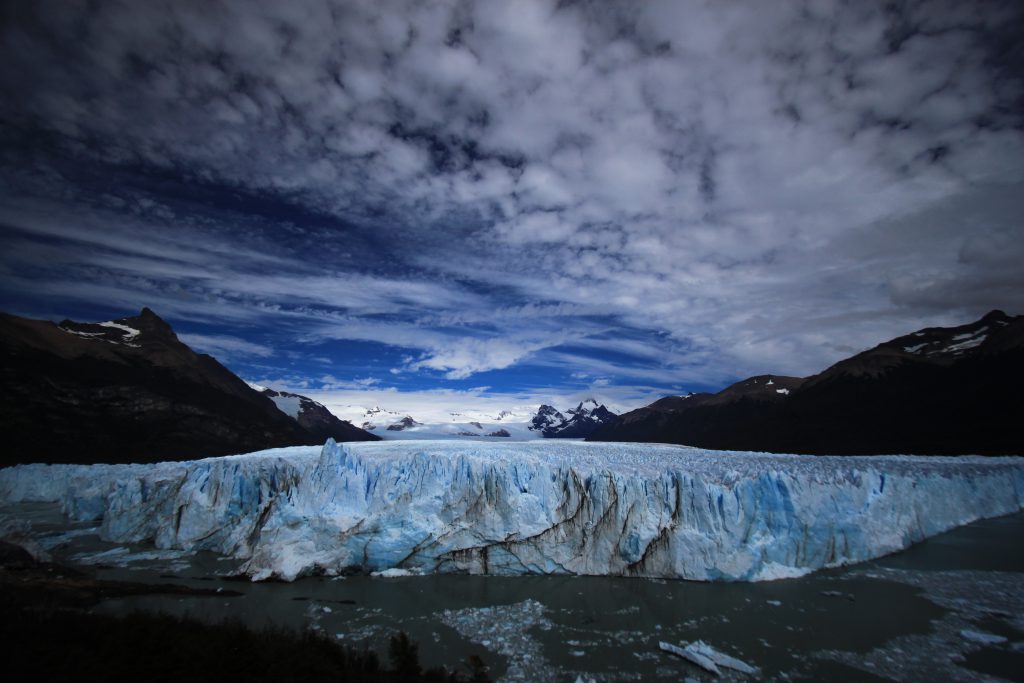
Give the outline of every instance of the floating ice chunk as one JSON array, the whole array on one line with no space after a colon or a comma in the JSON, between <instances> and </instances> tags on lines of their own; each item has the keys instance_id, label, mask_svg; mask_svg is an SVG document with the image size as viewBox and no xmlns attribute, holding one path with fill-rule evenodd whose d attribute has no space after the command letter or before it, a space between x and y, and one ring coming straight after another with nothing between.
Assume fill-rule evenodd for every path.
<instances>
[{"instance_id":1,"label":"floating ice chunk","mask_svg":"<svg viewBox=\"0 0 1024 683\"><path fill-rule=\"evenodd\" d=\"M855 597L853 594L845 593L835 590L826 590L819 593L824 596L830 597L845 598L851 601L855 601Z\"/></svg>"},{"instance_id":2,"label":"floating ice chunk","mask_svg":"<svg viewBox=\"0 0 1024 683\"><path fill-rule=\"evenodd\" d=\"M966 639L984 645L992 645L1006 643L1009 638L995 634L965 629L960 631L960 635Z\"/></svg>"},{"instance_id":3,"label":"floating ice chunk","mask_svg":"<svg viewBox=\"0 0 1024 683\"><path fill-rule=\"evenodd\" d=\"M469 608L458 610L445 610L438 615L441 621L467 639L508 658L508 668L501 680L510 682L521 681L533 683L554 683L558 678L555 668L545 659L541 643L529 632L535 629L550 630L553 624L544 616L545 608L539 601L529 599L521 603L481 608Z\"/></svg>"},{"instance_id":4,"label":"floating ice chunk","mask_svg":"<svg viewBox=\"0 0 1024 683\"><path fill-rule=\"evenodd\" d=\"M112 562L110 561L124 562L131 551L124 547L117 547L105 551L101 551L82 553L75 555L72 559L77 562L83 564L102 564Z\"/></svg>"},{"instance_id":5,"label":"floating ice chunk","mask_svg":"<svg viewBox=\"0 0 1024 683\"><path fill-rule=\"evenodd\" d=\"M371 572L371 576L383 578L393 578L415 576L419 575L419 573L411 570L399 568L391 568L383 570Z\"/></svg>"},{"instance_id":6,"label":"floating ice chunk","mask_svg":"<svg viewBox=\"0 0 1024 683\"><path fill-rule=\"evenodd\" d=\"M778 600L766 600L766 603L770 605L775 606L777 607L782 605L782 602Z\"/></svg>"},{"instance_id":7,"label":"floating ice chunk","mask_svg":"<svg viewBox=\"0 0 1024 683\"><path fill-rule=\"evenodd\" d=\"M718 666L732 669L750 675L758 675L760 672L759 668L751 666L743 661L725 654L717 650L701 640L697 640L685 647L686 650L700 655L715 663Z\"/></svg>"},{"instance_id":8,"label":"floating ice chunk","mask_svg":"<svg viewBox=\"0 0 1024 683\"><path fill-rule=\"evenodd\" d=\"M688 648L679 647L670 643L659 641L659 649L675 655L696 665L717 676L721 676L721 672L715 662L704 655Z\"/></svg>"}]
</instances>

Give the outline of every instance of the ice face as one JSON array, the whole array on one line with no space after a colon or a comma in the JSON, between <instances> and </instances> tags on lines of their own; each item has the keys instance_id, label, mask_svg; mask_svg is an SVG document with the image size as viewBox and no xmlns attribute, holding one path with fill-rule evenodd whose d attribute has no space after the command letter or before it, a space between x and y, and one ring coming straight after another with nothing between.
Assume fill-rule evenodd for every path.
<instances>
[{"instance_id":1,"label":"ice face","mask_svg":"<svg viewBox=\"0 0 1024 683\"><path fill-rule=\"evenodd\" d=\"M306 574L354 571L465 572L499 574L547 573L640 576L705 580L763 580L799 576L814 570L875 558L969 521L1018 511L1024 503L1024 458L874 456L870 457L795 456L713 451L665 445L536 441L513 443L418 441L339 444L330 441L322 448L300 447L188 462L151 465L25 466L0 470L0 495L4 501L59 501L72 518L101 520L101 534L111 541L153 541L158 548L206 549L246 559L245 571L255 578L278 577L289 580Z\"/></svg>"}]
</instances>

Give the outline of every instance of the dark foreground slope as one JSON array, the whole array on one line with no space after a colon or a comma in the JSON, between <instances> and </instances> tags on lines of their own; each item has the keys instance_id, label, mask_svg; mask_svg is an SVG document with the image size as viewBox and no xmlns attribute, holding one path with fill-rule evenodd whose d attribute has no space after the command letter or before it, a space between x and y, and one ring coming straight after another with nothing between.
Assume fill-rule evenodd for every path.
<instances>
[{"instance_id":1,"label":"dark foreground slope","mask_svg":"<svg viewBox=\"0 0 1024 683\"><path fill-rule=\"evenodd\" d=\"M418 660L418 645L401 632L390 637L389 666L384 665L373 651L342 646L328 635L310 630L299 632L283 628L249 629L240 621L212 624L194 619L140 612L123 618L93 613L91 608L105 599L162 594L231 601L243 594L218 588L198 589L167 583L152 584L99 579L69 567L37 560L20 547L0 540L0 639L5 649L4 664L8 680L59 681L179 681L223 683L227 681L268 682L275 683L333 681L388 683L395 682L485 683L490 680L483 662L472 655L458 670L423 669Z\"/></svg>"},{"instance_id":2,"label":"dark foreground slope","mask_svg":"<svg viewBox=\"0 0 1024 683\"><path fill-rule=\"evenodd\" d=\"M4 444L0 466L24 462L143 462L224 455L282 446L320 443L324 440L278 409L270 399L250 387L209 355L197 354L179 340L169 325L147 308L139 315L105 323L48 322L0 314L0 437ZM378 438L346 423L347 440L366 440Z\"/></svg>"},{"instance_id":3,"label":"dark foreground slope","mask_svg":"<svg viewBox=\"0 0 1024 683\"><path fill-rule=\"evenodd\" d=\"M819 454L1017 454L1024 453L1024 318L993 311L977 322L953 328L929 328L888 341L834 365L823 372L805 379L774 376L751 377L716 394L694 394L687 397L668 397L624 415L594 432L587 440L679 443L707 448Z\"/></svg>"}]
</instances>

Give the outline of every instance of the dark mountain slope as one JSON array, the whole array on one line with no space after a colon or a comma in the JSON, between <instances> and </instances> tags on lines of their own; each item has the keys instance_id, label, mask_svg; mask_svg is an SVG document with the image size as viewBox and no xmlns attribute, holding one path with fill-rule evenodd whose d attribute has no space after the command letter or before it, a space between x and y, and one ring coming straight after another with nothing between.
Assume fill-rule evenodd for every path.
<instances>
[{"instance_id":1,"label":"dark mountain slope","mask_svg":"<svg viewBox=\"0 0 1024 683\"><path fill-rule=\"evenodd\" d=\"M0 435L5 445L0 465L24 462L141 462L214 456L282 446L320 442L276 407L272 401L253 389L210 356L196 353L179 341L170 326L147 308L138 315L105 323L48 322L0 314L0 369L4 390L0 395Z\"/></svg>"},{"instance_id":2,"label":"dark mountain slope","mask_svg":"<svg viewBox=\"0 0 1024 683\"><path fill-rule=\"evenodd\" d=\"M665 398L594 431L589 440L668 442L709 448L828 454L916 453L921 454L1024 454L1024 395L1020 386L1024 375L1024 316L1011 317L995 310L977 322L953 328L930 328L889 341L845 360L806 380L774 376L769 386L766 376L747 379L717 394Z\"/></svg>"}]
</instances>

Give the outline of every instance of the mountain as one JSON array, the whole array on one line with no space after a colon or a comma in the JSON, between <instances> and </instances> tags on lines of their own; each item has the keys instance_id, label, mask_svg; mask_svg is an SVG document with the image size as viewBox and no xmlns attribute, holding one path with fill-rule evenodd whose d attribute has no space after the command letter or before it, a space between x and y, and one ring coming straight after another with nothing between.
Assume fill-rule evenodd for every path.
<instances>
[{"instance_id":1,"label":"mountain","mask_svg":"<svg viewBox=\"0 0 1024 683\"><path fill-rule=\"evenodd\" d=\"M745 379L716 394L667 397L627 414L591 433L589 441L641 441L685 444L704 448L827 454L1024 454L1024 393L1019 385L1024 374L1024 316L1010 316L994 310L976 322L952 328L927 328L886 342L841 361L812 377L800 378L765 375Z\"/></svg>"},{"instance_id":2,"label":"mountain","mask_svg":"<svg viewBox=\"0 0 1024 683\"><path fill-rule=\"evenodd\" d=\"M270 398L280 411L294 419L309 434L319 443L324 442L330 437L338 441L350 441L369 440L367 432L354 426L350 422L341 420L331 413L324 405L305 396L288 392L275 390L250 383L249 386Z\"/></svg>"},{"instance_id":3,"label":"mountain","mask_svg":"<svg viewBox=\"0 0 1024 683\"><path fill-rule=\"evenodd\" d=\"M371 409L367 409L363 414L364 420L361 425L363 429L372 432L383 426L386 431L395 432L403 431L422 426L420 422L408 415L375 406Z\"/></svg>"},{"instance_id":4,"label":"mountain","mask_svg":"<svg viewBox=\"0 0 1024 683\"><path fill-rule=\"evenodd\" d=\"M553 407L543 403L539 408L536 414L530 421L529 430L544 432L555 428L566 422L565 416Z\"/></svg>"},{"instance_id":5,"label":"mountain","mask_svg":"<svg viewBox=\"0 0 1024 683\"><path fill-rule=\"evenodd\" d=\"M420 424L410 416L404 416L402 419L395 423L388 425L386 429L389 431L403 431L414 427Z\"/></svg>"},{"instance_id":6,"label":"mountain","mask_svg":"<svg viewBox=\"0 0 1024 683\"><path fill-rule=\"evenodd\" d=\"M66 320L58 324L0 313L0 373L5 391L0 392L0 437L5 445L0 465L41 461L73 463L106 462L143 462L222 455L282 446L322 443L322 439L279 410L272 400L252 388L210 356L196 353L179 340L170 326L146 307L139 315L101 323L82 323ZM351 438L376 439L373 435L358 432Z\"/></svg>"},{"instance_id":7,"label":"mountain","mask_svg":"<svg viewBox=\"0 0 1024 683\"><path fill-rule=\"evenodd\" d=\"M617 416L603 405L599 405L593 398L584 400L574 409L570 409L564 414L546 404L541 406L530 422L529 429L535 431L540 431L545 438L583 438L588 436L600 426L615 420Z\"/></svg>"}]
</instances>

